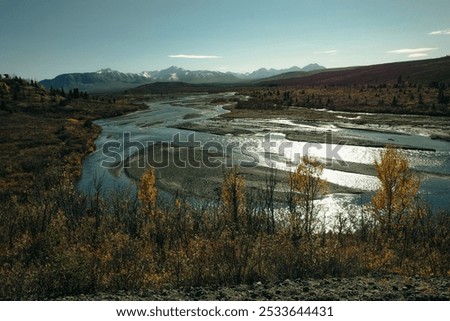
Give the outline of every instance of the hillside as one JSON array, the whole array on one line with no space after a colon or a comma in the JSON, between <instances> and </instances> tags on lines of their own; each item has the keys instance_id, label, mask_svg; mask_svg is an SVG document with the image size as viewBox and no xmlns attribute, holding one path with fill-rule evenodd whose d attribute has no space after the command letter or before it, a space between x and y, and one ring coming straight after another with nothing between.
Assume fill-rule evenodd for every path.
<instances>
[{"instance_id":1,"label":"hillside","mask_svg":"<svg viewBox=\"0 0 450 321\"><path fill-rule=\"evenodd\" d=\"M29 82L18 77L11 77L8 75L4 76L0 75L0 104L3 110L8 106L27 106L31 103L48 103L52 101L56 101L57 97L52 97L44 87L33 81Z\"/></svg>"},{"instance_id":2,"label":"hillside","mask_svg":"<svg viewBox=\"0 0 450 321\"><path fill-rule=\"evenodd\" d=\"M305 74L299 75L294 73L290 75L283 75L270 79L263 80L259 85L296 86L341 86L364 85L370 85L393 84L399 81L418 84L429 84L433 82L450 83L450 55L442 58L394 63L390 63L357 67L352 67L334 70L327 70L311 74Z\"/></svg>"},{"instance_id":3,"label":"hillside","mask_svg":"<svg viewBox=\"0 0 450 321\"><path fill-rule=\"evenodd\" d=\"M281 113L286 109L293 107L323 108L340 111L405 114L433 115L446 116L450 115L449 105L450 101L450 57L443 58L375 65L359 67L353 67L307 73L288 73L269 78L238 90L239 93L250 97L250 99L238 103L237 108L243 110L277 110Z\"/></svg>"},{"instance_id":4,"label":"hillside","mask_svg":"<svg viewBox=\"0 0 450 321\"><path fill-rule=\"evenodd\" d=\"M125 91L126 95L136 96L143 95L175 94L182 93L197 93L206 92L210 93L237 90L242 87L238 84L193 84L182 82L156 82L154 83L148 84L129 89Z\"/></svg>"},{"instance_id":5,"label":"hillside","mask_svg":"<svg viewBox=\"0 0 450 321\"><path fill-rule=\"evenodd\" d=\"M22 79L18 77L9 77L0 77L0 148L2 152L0 156L0 206L12 196L16 197L20 200L31 192L32 186L43 183L54 172L64 167L76 177L81 171L81 162L84 156L93 151L94 147L94 141L101 130L91 122L95 119L109 117L136 110L140 107L118 99L113 103L86 97L73 99L63 97L61 92L45 90L39 83Z\"/></svg>"}]
</instances>

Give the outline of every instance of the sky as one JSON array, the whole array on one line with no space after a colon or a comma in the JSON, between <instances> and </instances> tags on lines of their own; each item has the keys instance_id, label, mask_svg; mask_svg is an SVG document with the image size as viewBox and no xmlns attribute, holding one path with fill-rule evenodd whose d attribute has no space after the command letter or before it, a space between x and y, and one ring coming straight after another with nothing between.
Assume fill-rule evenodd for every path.
<instances>
[{"instance_id":1,"label":"sky","mask_svg":"<svg viewBox=\"0 0 450 321\"><path fill-rule=\"evenodd\" d=\"M260 68L285 68L317 63L328 68L375 64L380 63L442 57L450 54L450 0L334 0L114 0L81 0L73 1L51 0L0 0L0 73L14 74L26 78L39 80L56 76L63 73L96 71L103 68L110 68L124 72L137 72L163 69L173 65L192 70L210 70L240 72L250 72Z\"/></svg>"}]
</instances>

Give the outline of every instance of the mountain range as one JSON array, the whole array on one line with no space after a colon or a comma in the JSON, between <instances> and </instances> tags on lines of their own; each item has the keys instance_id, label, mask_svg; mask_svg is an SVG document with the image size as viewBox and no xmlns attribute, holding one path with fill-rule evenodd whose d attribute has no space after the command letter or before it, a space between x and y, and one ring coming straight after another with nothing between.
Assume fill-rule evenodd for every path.
<instances>
[{"instance_id":1,"label":"mountain range","mask_svg":"<svg viewBox=\"0 0 450 321\"><path fill-rule=\"evenodd\" d=\"M255 80L271 77L286 73L295 72L310 72L320 70L325 70L326 68L320 65L313 63L315 64L310 64L302 68L295 66L285 69L276 69L270 68L272 69L261 68L253 72L249 73L228 73L235 76L240 79Z\"/></svg>"},{"instance_id":2,"label":"mountain range","mask_svg":"<svg viewBox=\"0 0 450 321\"><path fill-rule=\"evenodd\" d=\"M238 73L203 70L188 70L174 66L161 70L149 71L145 71L138 73L125 73L106 68L95 72L75 73L62 74L52 79L45 79L40 82L45 88L63 88L66 90L77 88L83 91L91 92L102 92L123 90L142 85L157 82L183 82L193 84L207 84L220 83L227 84L258 80L279 75L288 72L310 72L318 70L325 70L326 68L317 64L310 64L302 68L296 66L286 69L268 69L262 68L250 73Z\"/></svg>"},{"instance_id":3,"label":"mountain range","mask_svg":"<svg viewBox=\"0 0 450 321\"><path fill-rule=\"evenodd\" d=\"M249 85L255 87L294 87L298 88L315 87L336 87L359 88L363 86L376 86L397 85L401 88L405 86L417 87L426 86L436 88L448 88L450 83L450 55L439 58L426 59L362 66L357 66L319 70L314 70L310 72L300 71L290 71L267 78L233 84L224 84L220 85L210 84L191 84L183 82L158 82L142 85L128 90L129 94L145 95L150 93L205 92L211 92L227 90L233 91L243 85Z\"/></svg>"}]
</instances>

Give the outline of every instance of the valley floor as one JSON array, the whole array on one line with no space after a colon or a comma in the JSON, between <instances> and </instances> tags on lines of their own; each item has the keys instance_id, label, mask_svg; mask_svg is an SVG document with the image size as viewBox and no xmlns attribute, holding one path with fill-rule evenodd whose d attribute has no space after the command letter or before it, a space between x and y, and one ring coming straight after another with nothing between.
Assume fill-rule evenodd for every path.
<instances>
[{"instance_id":1,"label":"valley floor","mask_svg":"<svg viewBox=\"0 0 450 321\"><path fill-rule=\"evenodd\" d=\"M319 127L332 125L338 128L376 131L383 133L399 133L429 136L436 139L450 140L450 117L443 117L419 115L403 115L380 113L366 113L335 111L323 109L317 109L302 107L292 107L285 109L262 110L256 109L239 109L228 105L227 109L231 111L208 123L201 123L195 122L184 124L182 128L221 134L238 134L251 132L251 129L241 128L236 128L235 122L242 128L242 120L249 120L288 119L293 124ZM285 126L283 131L290 140L303 141L324 142L325 136L317 135L318 131L292 129L292 124L281 124ZM360 140L350 140L345 136L346 143L351 145L380 147L380 145L373 142ZM340 141L341 137L334 132L334 142ZM329 129L324 127L323 133Z\"/></svg>"}]
</instances>

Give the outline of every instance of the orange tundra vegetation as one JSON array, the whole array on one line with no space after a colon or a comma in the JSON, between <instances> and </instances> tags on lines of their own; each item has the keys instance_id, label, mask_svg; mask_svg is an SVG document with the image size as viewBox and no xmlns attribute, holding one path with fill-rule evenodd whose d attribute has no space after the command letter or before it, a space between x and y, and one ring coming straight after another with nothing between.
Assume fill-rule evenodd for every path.
<instances>
[{"instance_id":1,"label":"orange tundra vegetation","mask_svg":"<svg viewBox=\"0 0 450 321\"><path fill-rule=\"evenodd\" d=\"M350 210L326 222L319 218L317 206L313 201L326 193L326 182L320 178L323 167L318 160L308 157L303 158L296 171L289 176L290 189L286 193L286 203L279 206L286 209L277 211L271 196L276 187L276 170L270 171L259 197L250 196L237 166L225 172L219 200L199 204L188 202L183 195L176 195L171 202L158 197L157 181L154 169L149 169L140 179L137 197L126 191L102 192L101 181L96 185L92 196L80 194L66 172L41 179L26 202L19 202L13 197L0 205L0 298L5 299L46 299L86 293L140 290L165 287L217 285L248 283L311 277L364 275L370 272L430 275L449 275L449 213L431 213L417 198L419 181L410 170L407 160L401 151L388 147L375 164L381 184L372 203L355 212Z\"/></svg>"}]
</instances>

